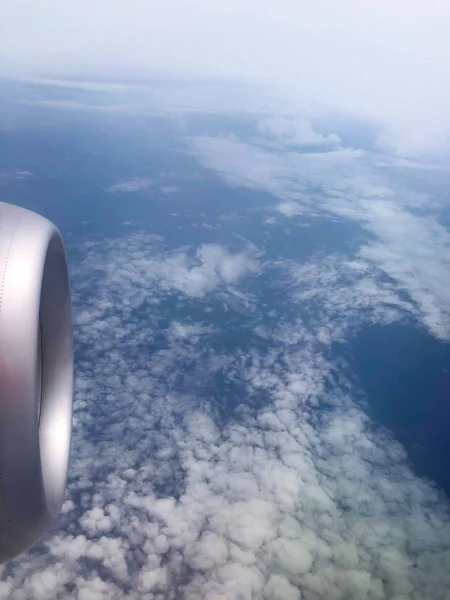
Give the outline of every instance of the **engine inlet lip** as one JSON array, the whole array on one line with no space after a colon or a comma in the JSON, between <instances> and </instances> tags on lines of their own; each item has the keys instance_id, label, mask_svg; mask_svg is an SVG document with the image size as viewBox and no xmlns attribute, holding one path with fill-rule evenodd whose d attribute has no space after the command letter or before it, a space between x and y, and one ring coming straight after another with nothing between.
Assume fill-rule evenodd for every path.
<instances>
[{"instance_id":1,"label":"engine inlet lip","mask_svg":"<svg viewBox=\"0 0 450 600\"><path fill-rule=\"evenodd\" d=\"M10 559L36 542L57 519L64 499L67 477L71 434L73 383L73 342L70 288L66 257L60 233L52 223L31 211L0 202L0 562Z\"/></svg>"}]
</instances>

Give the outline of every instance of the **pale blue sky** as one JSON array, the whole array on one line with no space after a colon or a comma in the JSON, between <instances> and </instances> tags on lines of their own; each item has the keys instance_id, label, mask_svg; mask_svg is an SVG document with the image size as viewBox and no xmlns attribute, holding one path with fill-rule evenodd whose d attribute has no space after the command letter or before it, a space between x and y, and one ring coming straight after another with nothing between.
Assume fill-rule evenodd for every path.
<instances>
[{"instance_id":1,"label":"pale blue sky","mask_svg":"<svg viewBox=\"0 0 450 600\"><path fill-rule=\"evenodd\" d=\"M0 50L3 74L16 75L45 73L83 77L147 77L155 74L164 76L254 79L269 81L295 99L305 99L361 114L375 116L393 127L387 138L403 152L441 150L450 140L450 72L448 68L450 53L450 4L443 1L375 0L324 0L313 2L302 0L226 0L169 0L162 2L151 0L82 0L70 3L53 0L4 0L0 25Z\"/></svg>"}]
</instances>

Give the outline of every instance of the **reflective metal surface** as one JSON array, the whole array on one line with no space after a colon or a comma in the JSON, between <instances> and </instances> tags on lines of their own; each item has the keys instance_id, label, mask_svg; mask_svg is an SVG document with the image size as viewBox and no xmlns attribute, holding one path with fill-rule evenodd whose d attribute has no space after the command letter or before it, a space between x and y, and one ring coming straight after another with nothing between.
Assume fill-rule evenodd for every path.
<instances>
[{"instance_id":1,"label":"reflective metal surface","mask_svg":"<svg viewBox=\"0 0 450 600\"><path fill-rule=\"evenodd\" d=\"M38 423L40 422L40 418L42 401L42 370L43 366L42 359L42 338L40 318L39 316L38 334L37 347L38 356L37 365L37 375L38 381L37 386L38 408Z\"/></svg>"},{"instance_id":2,"label":"reflective metal surface","mask_svg":"<svg viewBox=\"0 0 450 600\"><path fill-rule=\"evenodd\" d=\"M50 222L30 211L0 202L0 513L0 562L13 557L37 541L45 531L57 519L64 497L67 475L72 413L73 375L73 349L70 290L65 253L59 232Z\"/></svg>"}]
</instances>

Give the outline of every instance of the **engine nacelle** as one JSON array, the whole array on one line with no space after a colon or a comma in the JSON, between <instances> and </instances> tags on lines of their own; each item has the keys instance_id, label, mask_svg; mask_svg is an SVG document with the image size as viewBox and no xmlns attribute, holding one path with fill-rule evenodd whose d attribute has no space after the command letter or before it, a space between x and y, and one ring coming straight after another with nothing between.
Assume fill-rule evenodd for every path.
<instances>
[{"instance_id":1,"label":"engine nacelle","mask_svg":"<svg viewBox=\"0 0 450 600\"><path fill-rule=\"evenodd\" d=\"M73 387L73 341L70 286L65 252L60 233L50 221L28 210L0 202L0 563L9 560L35 543L58 518L64 498L67 476L71 434Z\"/></svg>"}]
</instances>

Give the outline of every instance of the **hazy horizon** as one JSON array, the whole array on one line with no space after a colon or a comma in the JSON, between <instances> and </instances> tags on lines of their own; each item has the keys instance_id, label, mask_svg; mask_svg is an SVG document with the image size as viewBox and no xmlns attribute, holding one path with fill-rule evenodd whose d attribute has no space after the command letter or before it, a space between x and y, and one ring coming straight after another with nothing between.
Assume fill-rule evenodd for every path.
<instances>
[{"instance_id":1,"label":"hazy horizon","mask_svg":"<svg viewBox=\"0 0 450 600\"><path fill-rule=\"evenodd\" d=\"M377 119L389 127L385 140L405 153L449 150L450 135L450 74L447 66L450 53L450 6L437 0L424 4L403 0L393 3L386 0L365 4L352 0L337 3L327 0L313 4L289 0L243 3L232 0L225 5L217 0L208 2L172 0L168 2L82 0L75 4L62 4L54 0L46 0L37 4L29 0L22 0L4 5L0 27L1 75L19 75L48 74L59 77L133 79L151 76L187 79L237 80L271 85L295 101L320 104L330 110L342 110Z\"/></svg>"}]
</instances>

